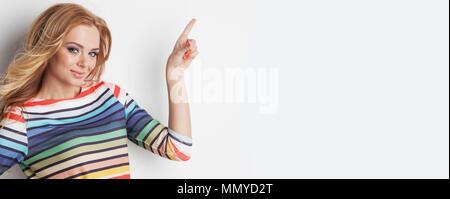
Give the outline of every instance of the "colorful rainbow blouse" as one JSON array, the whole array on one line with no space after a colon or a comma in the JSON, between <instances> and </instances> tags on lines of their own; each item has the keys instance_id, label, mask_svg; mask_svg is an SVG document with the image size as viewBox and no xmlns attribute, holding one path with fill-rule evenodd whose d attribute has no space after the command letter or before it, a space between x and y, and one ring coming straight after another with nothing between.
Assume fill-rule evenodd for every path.
<instances>
[{"instance_id":1,"label":"colorful rainbow blouse","mask_svg":"<svg viewBox=\"0 0 450 199\"><path fill-rule=\"evenodd\" d=\"M169 160L180 161L186 161L190 159L190 152L192 145L192 139L174 131L162 124L143 109L132 99L128 93L115 84L102 81L83 88L79 95L70 99L56 100L32 98L23 105L23 111L16 107L10 108L10 115L8 120L4 119L2 122L6 121L4 128L0 130L0 175L17 163L29 179L125 179L130 178L130 171L127 144L127 139L141 147Z\"/></svg>"}]
</instances>

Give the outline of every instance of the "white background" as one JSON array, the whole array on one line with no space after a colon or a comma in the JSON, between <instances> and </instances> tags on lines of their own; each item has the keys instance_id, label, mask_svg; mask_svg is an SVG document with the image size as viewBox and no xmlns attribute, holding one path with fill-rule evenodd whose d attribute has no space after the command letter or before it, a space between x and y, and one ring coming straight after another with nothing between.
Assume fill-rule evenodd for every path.
<instances>
[{"instance_id":1,"label":"white background","mask_svg":"<svg viewBox=\"0 0 450 199\"><path fill-rule=\"evenodd\" d=\"M134 0L116 1L96 1L76 1L106 20L112 32L113 42L111 57L107 64L104 80L115 82L129 92L142 107L163 123L168 124L168 102L165 81L165 64L176 39L192 17L198 19L190 36L198 41L200 55L191 67L201 66L204 70L213 69L221 71L225 68L257 69L278 68L279 73L277 90L278 108L274 114L260 114L261 104L248 102L227 104L215 102L207 103L202 101L191 104L194 150L191 161L177 162L164 159L129 143L132 178L449 178L449 2L445 0L431 0L315 1L244 1L238 0L216 1L209 0L175 1ZM3 73L33 20L44 10L58 1L33 1L17 0L0 2L0 68ZM19 167L15 166L0 178L25 178Z\"/></svg>"}]
</instances>

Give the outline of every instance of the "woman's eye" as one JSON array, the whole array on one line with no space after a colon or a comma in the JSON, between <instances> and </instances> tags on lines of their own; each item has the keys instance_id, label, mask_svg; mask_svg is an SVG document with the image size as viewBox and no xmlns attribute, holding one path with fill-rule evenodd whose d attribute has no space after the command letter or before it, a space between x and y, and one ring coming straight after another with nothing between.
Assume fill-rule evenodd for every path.
<instances>
[{"instance_id":1,"label":"woman's eye","mask_svg":"<svg viewBox=\"0 0 450 199\"><path fill-rule=\"evenodd\" d=\"M78 53L78 49L74 48L68 48L69 51L75 54L76 53Z\"/></svg>"},{"instance_id":2,"label":"woman's eye","mask_svg":"<svg viewBox=\"0 0 450 199\"><path fill-rule=\"evenodd\" d=\"M68 48L69 52L70 52L74 54L78 53L79 52L78 49L71 47ZM91 52L90 51L89 56L93 57L97 57L98 53L96 52Z\"/></svg>"},{"instance_id":3,"label":"woman's eye","mask_svg":"<svg viewBox=\"0 0 450 199\"><path fill-rule=\"evenodd\" d=\"M99 54L96 52L93 52L89 53L91 57L95 57Z\"/></svg>"}]
</instances>

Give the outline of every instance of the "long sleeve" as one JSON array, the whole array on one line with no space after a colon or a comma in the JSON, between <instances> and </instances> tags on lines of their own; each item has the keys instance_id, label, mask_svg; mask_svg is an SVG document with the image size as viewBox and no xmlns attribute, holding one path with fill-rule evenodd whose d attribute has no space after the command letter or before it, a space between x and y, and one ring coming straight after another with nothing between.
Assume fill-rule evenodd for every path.
<instances>
[{"instance_id":1,"label":"long sleeve","mask_svg":"<svg viewBox=\"0 0 450 199\"><path fill-rule=\"evenodd\" d=\"M110 83L106 83L106 84L114 94L115 97L124 105L126 118L127 137L135 144L160 156L167 159L177 161L186 161L191 158L192 139L176 132L161 123L150 115L146 110L142 109L134 99L124 90L117 85Z\"/></svg>"},{"instance_id":2,"label":"long sleeve","mask_svg":"<svg viewBox=\"0 0 450 199\"><path fill-rule=\"evenodd\" d=\"M25 122L24 118L22 117L18 108L13 108L15 109L10 109L10 115L8 119L6 118L3 119L2 124L5 123L5 125L0 131L0 175L13 166L17 163L21 163L24 159L28 152L27 139L26 129ZM8 116L6 112L5 117Z\"/></svg>"}]
</instances>

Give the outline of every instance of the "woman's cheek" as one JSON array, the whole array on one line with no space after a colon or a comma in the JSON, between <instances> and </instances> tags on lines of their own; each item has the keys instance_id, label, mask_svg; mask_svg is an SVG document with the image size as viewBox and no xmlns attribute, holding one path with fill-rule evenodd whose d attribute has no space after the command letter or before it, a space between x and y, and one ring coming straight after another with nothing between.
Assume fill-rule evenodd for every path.
<instances>
[{"instance_id":1,"label":"woman's cheek","mask_svg":"<svg viewBox=\"0 0 450 199\"><path fill-rule=\"evenodd\" d=\"M70 66L70 62L72 62L71 58L65 53L60 51L52 57L51 62L50 60L53 70L58 71L66 70L67 67Z\"/></svg>"},{"instance_id":2,"label":"woman's cheek","mask_svg":"<svg viewBox=\"0 0 450 199\"><path fill-rule=\"evenodd\" d=\"M67 53L65 53L63 57L63 58L65 65L65 66L69 67L75 65L76 65L77 61L77 57L75 55Z\"/></svg>"}]
</instances>

